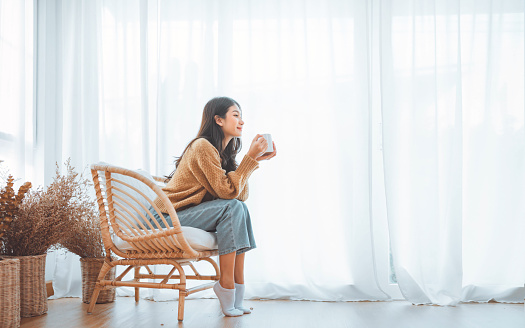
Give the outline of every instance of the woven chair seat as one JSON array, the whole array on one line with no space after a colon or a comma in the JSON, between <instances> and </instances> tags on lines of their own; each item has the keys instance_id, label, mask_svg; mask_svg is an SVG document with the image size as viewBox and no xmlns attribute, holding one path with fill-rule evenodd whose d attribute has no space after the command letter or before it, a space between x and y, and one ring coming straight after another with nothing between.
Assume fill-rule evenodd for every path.
<instances>
[{"instance_id":1,"label":"woven chair seat","mask_svg":"<svg viewBox=\"0 0 525 328\"><path fill-rule=\"evenodd\" d=\"M182 226L181 228L182 232L190 245L194 249L198 251L210 251L219 249L218 248L216 232L209 232L196 228L192 227ZM128 242L116 237L113 241L117 248L124 251L133 250L133 246Z\"/></svg>"}]
</instances>

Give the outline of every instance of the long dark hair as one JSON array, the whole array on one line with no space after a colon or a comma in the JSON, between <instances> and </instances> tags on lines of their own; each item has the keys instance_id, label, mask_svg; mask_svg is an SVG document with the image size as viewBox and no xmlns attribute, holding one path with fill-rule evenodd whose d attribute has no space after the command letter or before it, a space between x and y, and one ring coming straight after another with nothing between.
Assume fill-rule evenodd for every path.
<instances>
[{"instance_id":1,"label":"long dark hair","mask_svg":"<svg viewBox=\"0 0 525 328\"><path fill-rule=\"evenodd\" d=\"M216 115L224 119L229 108L234 105L241 109L240 105L233 99L226 97L217 97L208 101L204 108L202 118L201 125L197 137L192 140L184 150L180 157L177 158L175 162L175 170L166 178L171 179L179 165L185 153L197 139L204 138L210 142L218 151L220 155L222 168L228 172L236 170L237 166L235 159L242 146L241 139L236 137L233 138L224 149L222 142L224 138L224 134L221 128L216 122L215 117Z\"/></svg>"}]
</instances>

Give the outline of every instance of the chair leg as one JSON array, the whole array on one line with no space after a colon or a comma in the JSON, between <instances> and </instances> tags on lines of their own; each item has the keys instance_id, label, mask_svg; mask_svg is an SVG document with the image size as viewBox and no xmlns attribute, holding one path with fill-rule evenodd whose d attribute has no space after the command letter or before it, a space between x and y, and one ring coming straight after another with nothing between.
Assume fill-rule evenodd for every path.
<instances>
[{"instance_id":1,"label":"chair leg","mask_svg":"<svg viewBox=\"0 0 525 328\"><path fill-rule=\"evenodd\" d=\"M134 274L134 280L137 282L141 281L139 280L141 279L137 278L140 273L140 267L135 267ZM137 287L134 288L135 292L135 302L139 302L139 288Z\"/></svg>"},{"instance_id":2,"label":"chair leg","mask_svg":"<svg viewBox=\"0 0 525 328\"><path fill-rule=\"evenodd\" d=\"M99 293L102 288L102 287L97 285L94 290L89 305L87 312L87 313L91 314L97 301Z\"/></svg>"},{"instance_id":3,"label":"chair leg","mask_svg":"<svg viewBox=\"0 0 525 328\"><path fill-rule=\"evenodd\" d=\"M180 290L179 292L178 309L178 321L183 321L184 315L184 310L185 298L186 294L185 291Z\"/></svg>"},{"instance_id":4,"label":"chair leg","mask_svg":"<svg viewBox=\"0 0 525 328\"><path fill-rule=\"evenodd\" d=\"M98 299L99 293L103 288L103 286L99 284L102 279L103 281L106 274L112 267L111 265L110 265L106 262L104 262L99 273L96 284L92 295L87 312L91 314Z\"/></svg>"}]
</instances>

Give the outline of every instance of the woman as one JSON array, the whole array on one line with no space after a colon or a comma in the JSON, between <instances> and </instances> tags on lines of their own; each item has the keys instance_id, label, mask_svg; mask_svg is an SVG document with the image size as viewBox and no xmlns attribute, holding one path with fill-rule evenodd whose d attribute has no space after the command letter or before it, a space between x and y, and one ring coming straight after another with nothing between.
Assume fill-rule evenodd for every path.
<instances>
[{"instance_id":1,"label":"woman","mask_svg":"<svg viewBox=\"0 0 525 328\"><path fill-rule=\"evenodd\" d=\"M249 212L244 202L248 197L248 179L253 171L259 167L258 161L271 159L276 155L275 144L273 153L264 153L268 146L267 141L259 133L253 140L247 153L238 166L235 158L241 147L242 130L244 123L240 106L235 100L225 97L218 97L210 100L204 108L200 130L196 138L191 141L176 162L176 169L170 176L170 180L163 190L174 206L182 226L189 226L209 231L216 231L218 240L220 271L220 280L214 285L213 289L219 299L223 313L227 316L237 316L252 312L242 306L244 291L244 260L246 252L256 247L252 230ZM161 201L157 199L155 203L161 210L171 226L171 221Z\"/></svg>"}]
</instances>

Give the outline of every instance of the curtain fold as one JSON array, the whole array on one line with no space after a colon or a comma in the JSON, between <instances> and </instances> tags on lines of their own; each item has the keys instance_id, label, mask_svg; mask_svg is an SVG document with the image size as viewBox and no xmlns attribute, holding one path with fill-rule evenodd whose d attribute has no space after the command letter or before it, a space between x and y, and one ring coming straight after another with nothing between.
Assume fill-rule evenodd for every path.
<instances>
[{"instance_id":1,"label":"curtain fold","mask_svg":"<svg viewBox=\"0 0 525 328\"><path fill-rule=\"evenodd\" d=\"M0 105L16 106L17 128L1 122L0 143L7 134L25 136L0 152L12 166L26 168L25 178L47 184L54 174L55 164L69 158L80 171L92 162L103 161L133 169L143 168L155 175L168 175L174 168L173 162L198 131L204 104L213 96L228 95L241 103L245 125L240 161L256 133L272 133L279 156L265 163L251 176L249 206L258 247L246 257L247 298L328 300L333 301L406 299L415 304L454 305L461 301L524 301L525 261L521 255L525 233L524 112L524 6L521 0L445 0L354 0L346 1L296 0L288 1L46 0L38 1L33 13L22 5L33 2L0 0ZM78 258L59 251L48 258L48 270L55 279L57 297L81 295ZM20 45L22 34L26 45L37 39L35 77L32 73L33 56L8 66L2 58L33 51ZM141 296L156 300L174 300L178 295L169 291L147 290ZM12 71L30 78L13 84L4 73ZM6 35L19 43L15 52L8 52ZM7 16L5 8L16 3L18 15ZM36 35L27 34L36 15ZM132 295L132 289L119 289L119 295ZM192 297L212 297L210 291Z\"/></svg>"}]
</instances>

